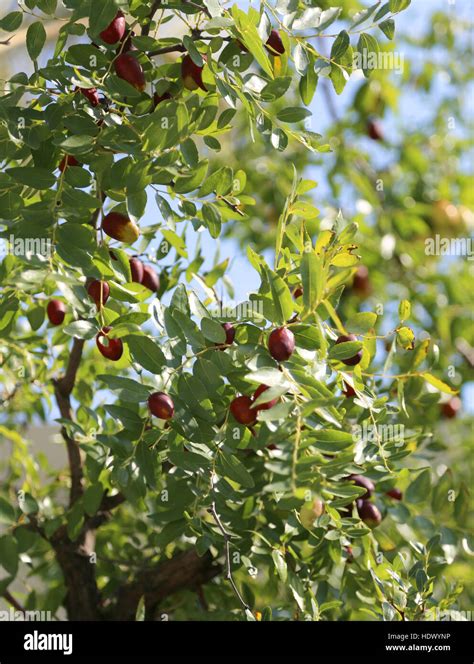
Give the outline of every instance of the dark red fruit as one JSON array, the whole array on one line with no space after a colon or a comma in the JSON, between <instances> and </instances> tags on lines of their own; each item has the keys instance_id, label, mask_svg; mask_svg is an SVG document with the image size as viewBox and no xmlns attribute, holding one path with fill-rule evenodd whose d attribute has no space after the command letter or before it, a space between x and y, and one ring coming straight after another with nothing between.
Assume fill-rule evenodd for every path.
<instances>
[{"instance_id":1,"label":"dark red fruit","mask_svg":"<svg viewBox=\"0 0 474 664\"><path fill-rule=\"evenodd\" d=\"M203 66L196 65L188 53L186 54L181 63L181 75L184 87L187 89L192 91L200 88L204 91L208 91L202 80L202 76ZM206 61L206 55L200 56Z\"/></svg>"},{"instance_id":2,"label":"dark red fruit","mask_svg":"<svg viewBox=\"0 0 474 664\"><path fill-rule=\"evenodd\" d=\"M256 410L251 408L253 402L251 398L247 396L239 396L232 401L230 405L230 410L235 419L241 424L252 425L256 423L257 418L257 414Z\"/></svg>"},{"instance_id":3,"label":"dark red fruit","mask_svg":"<svg viewBox=\"0 0 474 664\"><path fill-rule=\"evenodd\" d=\"M281 55L281 54L285 53L285 49L279 33L277 30L272 30L266 43L266 47L268 51L272 54L276 53Z\"/></svg>"},{"instance_id":4,"label":"dark red fruit","mask_svg":"<svg viewBox=\"0 0 474 664\"><path fill-rule=\"evenodd\" d=\"M444 417L450 419L455 418L457 414L460 409L462 404L461 400L457 397L453 397L448 402L441 404L441 412Z\"/></svg>"},{"instance_id":5,"label":"dark red fruit","mask_svg":"<svg viewBox=\"0 0 474 664\"><path fill-rule=\"evenodd\" d=\"M143 277L140 283L153 292L157 292L159 288L160 284L158 275L152 267L145 265L143 268Z\"/></svg>"},{"instance_id":6,"label":"dark red fruit","mask_svg":"<svg viewBox=\"0 0 474 664\"><path fill-rule=\"evenodd\" d=\"M373 528L381 524L382 516L379 510L376 505L367 500L363 500L357 505L357 509L359 516L365 524L372 528Z\"/></svg>"},{"instance_id":7,"label":"dark red fruit","mask_svg":"<svg viewBox=\"0 0 474 664\"><path fill-rule=\"evenodd\" d=\"M341 360L345 365L350 366L354 366L361 362L362 356L362 350L360 350L352 357ZM338 344L347 342L358 341L354 334L350 334L348 335L343 335L339 336L335 343Z\"/></svg>"},{"instance_id":8,"label":"dark red fruit","mask_svg":"<svg viewBox=\"0 0 474 664\"><path fill-rule=\"evenodd\" d=\"M303 288L304 287L300 286L296 288L293 293L293 298L296 299L302 296L303 294Z\"/></svg>"},{"instance_id":9,"label":"dark red fruit","mask_svg":"<svg viewBox=\"0 0 474 664\"><path fill-rule=\"evenodd\" d=\"M361 265L357 269L355 273L353 278L352 289L359 297L364 298L368 296L372 292L372 288L369 277L369 272L366 266Z\"/></svg>"},{"instance_id":10,"label":"dark red fruit","mask_svg":"<svg viewBox=\"0 0 474 664\"><path fill-rule=\"evenodd\" d=\"M268 346L269 351L273 358L279 361L285 361L292 355L295 349L295 342L294 335L288 328L281 327L272 331L269 337Z\"/></svg>"},{"instance_id":11,"label":"dark red fruit","mask_svg":"<svg viewBox=\"0 0 474 664\"><path fill-rule=\"evenodd\" d=\"M254 410L258 411L259 410L267 410L271 408L277 404L279 400L278 397L267 402L261 403L254 407ZM253 396L253 400L256 401L260 396L264 392L270 388L262 383L255 392Z\"/></svg>"},{"instance_id":12,"label":"dark red fruit","mask_svg":"<svg viewBox=\"0 0 474 664\"><path fill-rule=\"evenodd\" d=\"M108 359L114 361L118 361L121 357L123 353L123 344L121 339L109 338L107 335L111 328L106 326L96 335L96 344L101 354ZM107 345L102 343L101 339L107 339Z\"/></svg>"},{"instance_id":13,"label":"dark red fruit","mask_svg":"<svg viewBox=\"0 0 474 664\"><path fill-rule=\"evenodd\" d=\"M144 73L140 64L134 55L130 52L121 54L114 60L114 66L117 76L126 81L138 90L141 91L145 90L146 82Z\"/></svg>"},{"instance_id":14,"label":"dark red fruit","mask_svg":"<svg viewBox=\"0 0 474 664\"><path fill-rule=\"evenodd\" d=\"M352 481L355 485L366 489L366 493L362 495L361 499L366 499L370 497L375 489L374 483L369 479L361 475L355 474L350 475L348 479Z\"/></svg>"},{"instance_id":15,"label":"dark red fruit","mask_svg":"<svg viewBox=\"0 0 474 664\"><path fill-rule=\"evenodd\" d=\"M107 282L99 280L93 280L89 285L87 290L90 296L95 302L98 309L105 305L109 297L110 292L110 288Z\"/></svg>"},{"instance_id":16,"label":"dark red fruit","mask_svg":"<svg viewBox=\"0 0 474 664\"><path fill-rule=\"evenodd\" d=\"M367 132L369 137L374 140L383 140L383 132L380 123L374 120L370 120L367 125Z\"/></svg>"},{"instance_id":17,"label":"dark red fruit","mask_svg":"<svg viewBox=\"0 0 474 664\"><path fill-rule=\"evenodd\" d=\"M66 308L64 303L62 301L53 299L49 302L47 306L47 315L49 320L52 325L57 326L62 324L64 320L66 312Z\"/></svg>"},{"instance_id":18,"label":"dark red fruit","mask_svg":"<svg viewBox=\"0 0 474 664\"><path fill-rule=\"evenodd\" d=\"M138 239L140 232L137 225L128 218L128 217L117 212L109 212L104 218L102 222L102 229L109 237L126 243L131 244Z\"/></svg>"},{"instance_id":19,"label":"dark red fruit","mask_svg":"<svg viewBox=\"0 0 474 664\"><path fill-rule=\"evenodd\" d=\"M395 500L401 501L403 497L403 496L402 492L398 489L397 488L393 488L386 492L386 495L394 499Z\"/></svg>"},{"instance_id":20,"label":"dark red fruit","mask_svg":"<svg viewBox=\"0 0 474 664\"><path fill-rule=\"evenodd\" d=\"M158 392L151 395L148 400L148 406L151 413L160 419L167 420L171 419L173 417L175 409L173 400L166 394L162 392Z\"/></svg>"},{"instance_id":21,"label":"dark red fruit","mask_svg":"<svg viewBox=\"0 0 474 664\"><path fill-rule=\"evenodd\" d=\"M129 31L123 42L123 44L117 49L118 53L122 52L123 53L137 50L135 46L133 44L132 39L135 35L135 31Z\"/></svg>"},{"instance_id":22,"label":"dark red fruit","mask_svg":"<svg viewBox=\"0 0 474 664\"><path fill-rule=\"evenodd\" d=\"M110 44L114 44L121 40L125 33L126 27L126 23L125 18L122 12L119 10L115 17L107 27L100 33L100 37L105 43Z\"/></svg>"},{"instance_id":23,"label":"dark red fruit","mask_svg":"<svg viewBox=\"0 0 474 664\"><path fill-rule=\"evenodd\" d=\"M230 322L222 323L222 325L225 332L226 337L225 338L225 342L221 344L218 344L218 348L224 351L226 347L230 345L234 342L236 332L234 326Z\"/></svg>"},{"instance_id":24,"label":"dark red fruit","mask_svg":"<svg viewBox=\"0 0 474 664\"><path fill-rule=\"evenodd\" d=\"M343 382L344 388L342 392L346 398L350 398L356 395L356 393L353 387L348 384L345 381Z\"/></svg>"},{"instance_id":25,"label":"dark red fruit","mask_svg":"<svg viewBox=\"0 0 474 664\"><path fill-rule=\"evenodd\" d=\"M172 99L172 95L168 92L164 92L161 96L156 91L153 96L153 101L154 109L163 101L167 100Z\"/></svg>"},{"instance_id":26,"label":"dark red fruit","mask_svg":"<svg viewBox=\"0 0 474 664\"><path fill-rule=\"evenodd\" d=\"M84 97L86 97L92 106L97 106L100 102L98 93L96 88L79 88L80 91Z\"/></svg>"},{"instance_id":27,"label":"dark red fruit","mask_svg":"<svg viewBox=\"0 0 474 664\"><path fill-rule=\"evenodd\" d=\"M69 166L79 166L80 164L74 156L70 155L65 155L62 159L58 167L61 172L62 172Z\"/></svg>"},{"instance_id":28,"label":"dark red fruit","mask_svg":"<svg viewBox=\"0 0 474 664\"><path fill-rule=\"evenodd\" d=\"M137 258L133 257L134 258L129 259L130 269L131 271L132 281L138 283L142 283L143 278L144 274L144 266L141 260Z\"/></svg>"}]
</instances>

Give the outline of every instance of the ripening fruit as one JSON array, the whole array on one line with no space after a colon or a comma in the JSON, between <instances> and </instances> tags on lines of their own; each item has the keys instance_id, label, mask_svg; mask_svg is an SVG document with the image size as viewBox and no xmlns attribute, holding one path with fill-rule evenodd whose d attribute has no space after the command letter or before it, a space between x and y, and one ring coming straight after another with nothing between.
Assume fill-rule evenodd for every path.
<instances>
[{"instance_id":1,"label":"ripening fruit","mask_svg":"<svg viewBox=\"0 0 474 664\"><path fill-rule=\"evenodd\" d=\"M363 522L371 528L374 528L381 524L382 516L379 510L376 505L367 500L358 501L357 508L358 513Z\"/></svg>"},{"instance_id":2,"label":"ripening fruit","mask_svg":"<svg viewBox=\"0 0 474 664\"><path fill-rule=\"evenodd\" d=\"M69 166L79 166L80 164L74 156L70 155L64 155L58 167L61 172L62 172Z\"/></svg>"},{"instance_id":3,"label":"ripening fruit","mask_svg":"<svg viewBox=\"0 0 474 664\"><path fill-rule=\"evenodd\" d=\"M204 91L208 91L202 80L202 76L203 66L196 65L188 53L186 54L181 63L181 75L184 87L189 90L193 91L200 88ZM206 61L206 55L200 56Z\"/></svg>"},{"instance_id":4,"label":"ripening fruit","mask_svg":"<svg viewBox=\"0 0 474 664\"><path fill-rule=\"evenodd\" d=\"M99 280L93 280L89 285L87 291L90 296L94 301L98 309L105 305L109 297L110 292L110 288L107 282Z\"/></svg>"},{"instance_id":5,"label":"ripening fruit","mask_svg":"<svg viewBox=\"0 0 474 664\"><path fill-rule=\"evenodd\" d=\"M49 302L47 306L47 315L49 320L52 325L57 326L62 324L64 320L66 312L66 309L65 305L62 301L54 299Z\"/></svg>"},{"instance_id":6,"label":"ripening fruit","mask_svg":"<svg viewBox=\"0 0 474 664\"><path fill-rule=\"evenodd\" d=\"M441 412L444 417L450 419L455 418L457 414L460 409L462 404L461 400L457 397L452 397L448 402L441 404Z\"/></svg>"},{"instance_id":7,"label":"ripening fruit","mask_svg":"<svg viewBox=\"0 0 474 664\"><path fill-rule=\"evenodd\" d=\"M361 298L366 298L372 292L372 288L369 277L369 272L367 267L361 264L357 269L354 275L352 285L352 291L356 294Z\"/></svg>"},{"instance_id":8,"label":"ripening fruit","mask_svg":"<svg viewBox=\"0 0 474 664\"><path fill-rule=\"evenodd\" d=\"M235 419L241 424L252 425L256 423L257 418L257 414L256 410L251 408L253 402L251 398L247 396L238 396L230 403L230 410Z\"/></svg>"},{"instance_id":9,"label":"ripening fruit","mask_svg":"<svg viewBox=\"0 0 474 664\"><path fill-rule=\"evenodd\" d=\"M125 33L126 27L126 23L124 14L119 10L115 17L109 25L100 33L100 37L105 43L110 44L114 44L121 40Z\"/></svg>"},{"instance_id":10,"label":"ripening fruit","mask_svg":"<svg viewBox=\"0 0 474 664\"><path fill-rule=\"evenodd\" d=\"M92 106L97 106L100 102L98 93L96 88L76 88L80 91L83 96L86 97Z\"/></svg>"},{"instance_id":11,"label":"ripening fruit","mask_svg":"<svg viewBox=\"0 0 474 664\"><path fill-rule=\"evenodd\" d=\"M142 92L145 88L146 84L145 76L142 68L136 57L129 52L118 55L114 62L114 66L117 76L126 81L138 90Z\"/></svg>"},{"instance_id":12,"label":"ripening fruit","mask_svg":"<svg viewBox=\"0 0 474 664\"><path fill-rule=\"evenodd\" d=\"M346 398L350 398L356 395L356 393L353 387L345 382L346 381L343 381L343 385L344 387L342 391L342 392Z\"/></svg>"},{"instance_id":13,"label":"ripening fruit","mask_svg":"<svg viewBox=\"0 0 474 664\"><path fill-rule=\"evenodd\" d=\"M401 501L403 497L403 493L397 488L393 488L386 492L386 495L394 499L395 500Z\"/></svg>"},{"instance_id":14,"label":"ripening fruit","mask_svg":"<svg viewBox=\"0 0 474 664\"><path fill-rule=\"evenodd\" d=\"M279 400L278 397L267 402L261 403L254 407L254 410L258 411L261 410L267 410L271 408L277 404ZM261 384L254 393L253 397L253 401L256 401L260 396L264 392L269 389L269 386Z\"/></svg>"},{"instance_id":15,"label":"ripening fruit","mask_svg":"<svg viewBox=\"0 0 474 664\"><path fill-rule=\"evenodd\" d=\"M383 140L383 132L380 123L374 120L370 120L367 124L367 133L370 138L374 140Z\"/></svg>"},{"instance_id":16,"label":"ripening fruit","mask_svg":"<svg viewBox=\"0 0 474 664\"><path fill-rule=\"evenodd\" d=\"M268 346L269 351L273 358L279 361L285 361L292 355L295 349L295 341L293 332L285 327L280 327L273 330L269 337Z\"/></svg>"},{"instance_id":17,"label":"ripening fruit","mask_svg":"<svg viewBox=\"0 0 474 664\"><path fill-rule=\"evenodd\" d=\"M159 277L155 270L151 267L147 265L143 265L143 277L140 283L153 292L157 292L159 288L160 284Z\"/></svg>"},{"instance_id":18,"label":"ripening fruit","mask_svg":"<svg viewBox=\"0 0 474 664\"><path fill-rule=\"evenodd\" d=\"M303 288L302 286L298 286L294 291L293 294L293 298L296 299L302 296L303 294Z\"/></svg>"},{"instance_id":19,"label":"ripening fruit","mask_svg":"<svg viewBox=\"0 0 474 664\"><path fill-rule=\"evenodd\" d=\"M370 498L372 494L375 489L374 483L369 479L361 475L355 474L350 475L348 479L354 482L355 485L366 489L366 493L361 496L362 499L366 499Z\"/></svg>"},{"instance_id":20,"label":"ripening fruit","mask_svg":"<svg viewBox=\"0 0 474 664\"><path fill-rule=\"evenodd\" d=\"M117 212L109 212L104 218L102 222L102 229L108 236L119 241L131 244L137 240L140 234L139 227L126 216Z\"/></svg>"},{"instance_id":21,"label":"ripening fruit","mask_svg":"<svg viewBox=\"0 0 474 664\"><path fill-rule=\"evenodd\" d=\"M352 357L341 360L345 365L350 366L354 366L360 363L362 356L362 350L360 350ZM343 335L339 336L335 343L338 344L348 342L357 341L356 335L350 334L348 335Z\"/></svg>"},{"instance_id":22,"label":"ripening fruit","mask_svg":"<svg viewBox=\"0 0 474 664\"><path fill-rule=\"evenodd\" d=\"M108 338L108 333L111 328L107 325L96 335L96 343L101 354L108 359L114 361L118 361L121 357L123 353L123 344L121 339L115 338ZM102 343L101 339L107 339L107 345Z\"/></svg>"},{"instance_id":23,"label":"ripening fruit","mask_svg":"<svg viewBox=\"0 0 474 664\"><path fill-rule=\"evenodd\" d=\"M305 528L310 529L313 527L314 521L322 515L324 511L324 504L322 500L318 498L314 498L313 501L308 501L304 503L300 510L299 514L300 520L302 524Z\"/></svg>"},{"instance_id":24,"label":"ripening fruit","mask_svg":"<svg viewBox=\"0 0 474 664\"><path fill-rule=\"evenodd\" d=\"M132 281L138 283L142 283L144 272L144 266L141 260L135 257L129 259L130 269L131 271Z\"/></svg>"},{"instance_id":25,"label":"ripening fruit","mask_svg":"<svg viewBox=\"0 0 474 664\"><path fill-rule=\"evenodd\" d=\"M265 46L268 51L272 54L281 54L285 53L285 49L279 33L277 30L272 30L267 41Z\"/></svg>"},{"instance_id":26,"label":"ripening fruit","mask_svg":"<svg viewBox=\"0 0 474 664\"><path fill-rule=\"evenodd\" d=\"M151 413L160 419L167 420L171 419L173 417L175 409L173 400L166 394L162 392L158 392L151 395L148 400L148 406Z\"/></svg>"}]
</instances>

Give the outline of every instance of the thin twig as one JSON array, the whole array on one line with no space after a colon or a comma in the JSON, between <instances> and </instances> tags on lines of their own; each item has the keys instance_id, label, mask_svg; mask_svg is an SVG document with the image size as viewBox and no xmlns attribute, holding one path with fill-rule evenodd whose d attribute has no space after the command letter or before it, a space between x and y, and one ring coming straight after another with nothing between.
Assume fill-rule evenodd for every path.
<instances>
[{"instance_id":1,"label":"thin twig","mask_svg":"<svg viewBox=\"0 0 474 664\"><path fill-rule=\"evenodd\" d=\"M230 542L231 536L224 527L216 509L215 502L212 502L211 506L208 510L213 517L217 525L223 536L225 544L225 552L226 564L225 577L230 583L244 610L250 610L250 608L243 598L233 578L231 568Z\"/></svg>"}]
</instances>

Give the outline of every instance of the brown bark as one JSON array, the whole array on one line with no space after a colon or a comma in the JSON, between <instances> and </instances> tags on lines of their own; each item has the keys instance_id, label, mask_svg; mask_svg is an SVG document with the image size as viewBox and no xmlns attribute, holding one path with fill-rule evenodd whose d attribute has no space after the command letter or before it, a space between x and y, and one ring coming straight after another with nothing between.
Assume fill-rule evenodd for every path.
<instances>
[{"instance_id":1,"label":"brown bark","mask_svg":"<svg viewBox=\"0 0 474 664\"><path fill-rule=\"evenodd\" d=\"M160 563L154 570L145 570L139 573L133 581L121 588L118 594L116 610L113 617L117 620L134 620L137 607L141 597L145 597L146 615L154 614L156 607L163 599L183 589L197 590L199 586L209 581L221 572L221 567L215 563L209 552L200 558L195 550L191 549L177 554L172 558Z\"/></svg>"}]
</instances>

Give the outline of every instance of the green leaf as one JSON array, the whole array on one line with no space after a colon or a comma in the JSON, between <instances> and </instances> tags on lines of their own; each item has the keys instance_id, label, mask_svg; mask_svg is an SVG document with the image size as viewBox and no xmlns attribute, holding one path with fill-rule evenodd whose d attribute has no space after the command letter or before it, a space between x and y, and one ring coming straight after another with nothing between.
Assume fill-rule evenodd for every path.
<instances>
[{"instance_id":1,"label":"green leaf","mask_svg":"<svg viewBox=\"0 0 474 664\"><path fill-rule=\"evenodd\" d=\"M222 474L246 488L250 488L254 487L254 482L252 477L245 467L237 458L237 457L231 454L227 454L222 450L218 457L218 466Z\"/></svg>"},{"instance_id":2,"label":"green leaf","mask_svg":"<svg viewBox=\"0 0 474 664\"><path fill-rule=\"evenodd\" d=\"M222 326L220 322L207 318L203 318L201 322L201 330L205 338L215 343L220 344L224 343L226 339L226 335L225 331Z\"/></svg>"},{"instance_id":3,"label":"green leaf","mask_svg":"<svg viewBox=\"0 0 474 664\"><path fill-rule=\"evenodd\" d=\"M338 35L334 42L332 46L330 57L334 60L342 57L349 47L350 43L350 39L348 33L343 29Z\"/></svg>"},{"instance_id":4,"label":"green leaf","mask_svg":"<svg viewBox=\"0 0 474 664\"><path fill-rule=\"evenodd\" d=\"M441 392L453 395L457 394L458 392L447 384L442 381L429 373L423 373L422 378Z\"/></svg>"},{"instance_id":5,"label":"green leaf","mask_svg":"<svg viewBox=\"0 0 474 664\"><path fill-rule=\"evenodd\" d=\"M16 167L7 169L6 172L16 181L26 186L32 187L39 190L44 190L52 188L56 181L55 176L50 171L43 168L25 167Z\"/></svg>"},{"instance_id":6,"label":"green leaf","mask_svg":"<svg viewBox=\"0 0 474 664\"><path fill-rule=\"evenodd\" d=\"M277 112L277 119L283 122L290 123L294 123L299 122L309 116L311 116L311 112L307 109L300 107L286 107Z\"/></svg>"},{"instance_id":7,"label":"green leaf","mask_svg":"<svg viewBox=\"0 0 474 664\"><path fill-rule=\"evenodd\" d=\"M64 328L64 333L77 338L82 339L91 339L96 336L99 331L97 324L89 321L83 320L79 320L71 323Z\"/></svg>"},{"instance_id":8,"label":"green leaf","mask_svg":"<svg viewBox=\"0 0 474 664\"><path fill-rule=\"evenodd\" d=\"M294 304L292 296L288 286L284 280L272 270L266 267L265 270L271 291L276 320L271 322L282 324L291 318L293 312Z\"/></svg>"},{"instance_id":9,"label":"green leaf","mask_svg":"<svg viewBox=\"0 0 474 664\"><path fill-rule=\"evenodd\" d=\"M416 479L409 485L405 495L405 499L408 504L412 503L417 504L429 500L431 489L431 470L427 468L420 472Z\"/></svg>"},{"instance_id":10,"label":"green leaf","mask_svg":"<svg viewBox=\"0 0 474 664\"><path fill-rule=\"evenodd\" d=\"M17 544L12 535L5 535L0 538L0 565L5 569L7 573L13 577L17 574L19 560Z\"/></svg>"},{"instance_id":11,"label":"green leaf","mask_svg":"<svg viewBox=\"0 0 474 664\"><path fill-rule=\"evenodd\" d=\"M85 513L92 517L97 511L100 505L102 498L104 494L104 490L102 484L97 483L91 485L85 490L83 498L83 502Z\"/></svg>"},{"instance_id":12,"label":"green leaf","mask_svg":"<svg viewBox=\"0 0 474 664\"><path fill-rule=\"evenodd\" d=\"M272 558L281 581L284 583L286 582L288 574L287 565L284 556L280 550L274 549L272 552Z\"/></svg>"},{"instance_id":13,"label":"green leaf","mask_svg":"<svg viewBox=\"0 0 474 664\"><path fill-rule=\"evenodd\" d=\"M42 22L38 21L31 24L28 28L26 36L26 44L28 53L31 59L34 61L38 58L44 46L46 39L46 32Z\"/></svg>"},{"instance_id":14,"label":"green leaf","mask_svg":"<svg viewBox=\"0 0 474 664\"><path fill-rule=\"evenodd\" d=\"M140 366L154 374L160 374L165 363L166 359L160 347L153 340L148 337L139 335L128 335L125 339L130 351L133 361L137 362Z\"/></svg>"},{"instance_id":15,"label":"green leaf","mask_svg":"<svg viewBox=\"0 0 474 664\"><path fill-rule=\"evenodd\" d=\"M342 360L350 358L357 354L362 348L362 343L358 341L350 341L333 345L330 349L328 355L329 359L334 360Z\"/></svg>"},{"instance_id":16,"label":"green leaf","mask_svg":"<svg viewBox=\"0 0 474 664\"><path fill-rule=\"evenodd\" d=\"M312 63L307 69L305 74L301 78L299 84L299 92L303 103L308 107L314 96L317 87L318 81L318 77L314 69L314 65Z\"/></svg>"},{"instance_id":17,"label":"green leaf","mask_svg":"<svg viewBox=\"0 0 474 664\"><path fill-rule=\"evenodd\" d=\"M11 504L4 498L0 496L0 523L4 523L10 525L16 521L15 510Z\"/></svg>"},{"instance_id":18,"label":"green leaf","mask_svg":"<svg viewBox=\"0 0 474 664\"><path fill-rule=\"evenodd\" d=\"M400 12L404 10L411 4L411 0L389 0L388 4L390 12L394 14Z\"/></svg>"},{"instance_id":19,"label":"green leaf","mask_svg":"<svg viewBox=\"0 0 474 664\"><path fill-rule=\"evenodd\" d=\"M322 297L324 283L323 274L324 259L322 255L317 255L312 251L303 253L301 260L301 271L303 290L303 300L305 312L312 312L319 304Z\"/></svg>"},{"instance_id":20,"label":"green leaf","mask_svg":"<svg viewBox=\"0 0 474 664\"><path fill-rule=\"evenodd\" d=\"M395 32L395 23L393 19L389 19L380 23L378 26L388 39L391 40L393 39Z\"/></svg>"},{"instance_id":21,"label":"green leaf","mask_svg":"<svg viewBox=\"0 0 474 664\"><path fill-rule=\"evenodd\" d=\"M15 11L9 13L0 20L0 29L1 29L7 32L12 32L17 30L21 26L23 18L23 12L19 11Z\"/></svg>"},{"instance_id":22,"label":"green leaf","mask_svg":"<svg viewBox=\"0 0 474 664\"><path fill-rule=\"evenodd\" d=\"M370 312L362 312L354 315L348 320L346 324L346 328L352 333L359 334L364 334L374 327L376 323L377 317L376 313Z\"/></svg>"}]
</instances>

